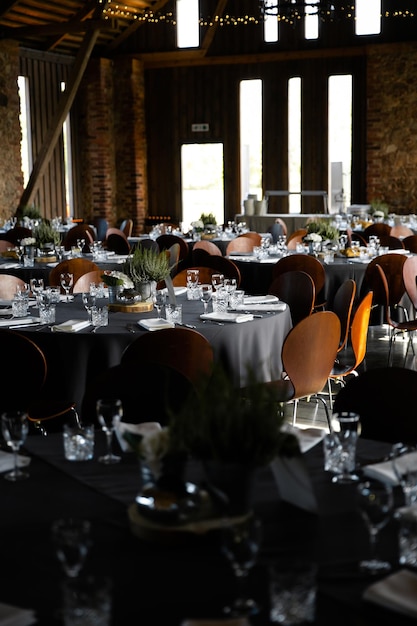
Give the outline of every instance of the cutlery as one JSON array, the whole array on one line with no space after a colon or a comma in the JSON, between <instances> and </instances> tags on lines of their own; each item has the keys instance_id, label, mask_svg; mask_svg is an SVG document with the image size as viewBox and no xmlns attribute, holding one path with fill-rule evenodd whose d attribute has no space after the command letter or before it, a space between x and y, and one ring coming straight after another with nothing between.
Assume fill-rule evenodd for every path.
<instances>
[{"instance_id":1,"label":"cutlery","mask_svg":"<svg viewBox=\"0 0 417 626\"><path fill-rule=\"evenodd\" d=\"M191 329L196 329L196 326L194 325L189 324L180 322L177 322L178 327L179 326L183 326Z\"/></svg>"},{"instance_id":2,"label":"cutlery","mask_svg":"<svg viewBox=\"0 0 417 626\"><path fill-rule=\"evenodd\" d=\"M17 325L13 325L9 328L16 329L20 328L33 327L44 326L44 324L40 324L39 322L32 322L34 323L29 323Z\"/></svg>"},{"instance_id":3,"label":"cutlery","mask_svg":"<svg viewBox=\"0 0 417 626\"><path fill-rule=\"evenodd\" d=\"M130 323L126 325L127 330L132 333L135 333L136 331L136 326L134 324Z\"/></svg>"},{"instance_id":4,"label":"cutlery","mask_svg":"<svg viewBox=\"0 0 417 626\"><path fill-rule=\"evenodd\" d=\"M218 325L223 326L224 324L223 322L219 322L214 320L203 320L203 323L209 323Z\"/></svg>"}]
</instances>

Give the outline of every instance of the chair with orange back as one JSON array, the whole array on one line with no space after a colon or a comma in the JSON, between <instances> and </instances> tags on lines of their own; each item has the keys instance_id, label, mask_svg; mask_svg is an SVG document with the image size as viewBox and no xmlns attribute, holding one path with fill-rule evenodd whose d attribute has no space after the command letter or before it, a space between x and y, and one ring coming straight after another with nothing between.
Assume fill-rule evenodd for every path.
<instances>
[{"instance_id":1,"label":"chair with orange back","mask_svg":"<svg viewBox=\"0 0 417 626\"><path fill-rule=\"evenodd\" d=\"M393 253L389 253L375 257L367 265L360 289L360 297L363 298L368 291L373 291L373 312L371 315L371 325L379 325L385 321L386 311L386 293L376 266L380 265L384 272L389 288L389 300L391 315L394 309L404 317L405 316L404 309L400 304L405 292L405 287L403 277L403 268L406 258L404 254ZM384 315L381 322L381 310Z\"/></svg>"},{"instance_id":2,"label":"chair with orange back","mask_svg":"<svg viewBox=\"0 0 417 626\"><path fill-rule=\"evenodd\" d=\"M364 238L368 241L370 236L373 235L379 237L382 235L390 235L391 231L391 227L387 224L383 222L377 222L371 224L364 229L363 234Z\"/></svg>"},{"instance_id":3,"label":"chair with orange back","mask_svg":"<svg viewBox=\"0 0 417 626\"><path fill-rule=\"evenodd\" d=\"M356 295L356 282L352 279L346 279L339 287L333 299L332 311L337 314L341 323L341 338L338 350L339 352L346 347L349 335L351 323L351 317Z\"/></svg>"},{"instance_id":4,"label":"chair with orange back","mask_svg":"<svg viewBox=\"0 0 417 626\"><path fill-rule=\"evenodd\" d=\"M54 268L51 269L49 276L49 284L52 286L61 286L60 275L66 272L73 274L73 286L82 275L92 271L99 271L99 266L91 260L82 258L72 258L70 259L66 259L57 264Z\"/></svg>"},{"instance_id":5,"label":"chair with orange back","mask_svg":"<svg viewBox=\"0 0 417 626\"><path fill-rule=\"evenodd\" d=\"M68 230L62 242L66 250L71 250L72 247L77 245L79 240L84 239L85 245L82 251L89 251L89 245L96 240L96 233L92 227L87 224L79 224L75 226Z\"/></svg>"},{"instance_id":6,"label":"chair with orange back","mask_svg":"<svg viewBox=\"0 0 417 626\"><path fill-rule=\"evenodd\" d=\"M187 273L188 269L199 269L199 282L211 284L212 280L212 275L219 271L212 268L202 266L198 266L182 270L175 275L172 280L174 286L179 287L183 287L187 286Z\"/></svg>"},{"instance_id":7,"label":"chair with orange back","mask_svg":"<svg viewBox=\"0 0 417 626\"><path fill-rule=\"evenodd\" d=\"M297 246L297 244L302 243L303 239L307 234L307 232L308 232L306 228L301 228L294 231L289 235L288 234L286 243L288 251L289 250L295 250Z\"/></svg>"},{"instance_id":8,"label":"chair with orange back","mask_svg":"<svg viewBox=\"0 0 417 626\"><path fill-rule=\"evenodd\" d=\"M403 238L414 235L414 231L410 228L406 226L403 224L397 224L392 227L391 226L390 235L398 238L399 237Z\"/></svg>"},{"instance_id":9,"label":"chair with orange back","mask_svg":"<svg viewBox=\"0 0 417 626\"><path fill-rule=\"evenodd\" d=\"M250 231L246 233L242 233L240 236L242 237L246 237L252 240L255 247L256 246L260 246L262 242L262 236L258 233L254 231Z\"/></svg>"},{"instance_id":10,"label":"chair with orange back","mask_svg":"<svg viewBox=\"0 0 417 626\"><path fill-rule=\"evenodd\" d=\"M11 300L16 293L17 287L24 288L25 284L24 280L16 276L8 274L0 274L0 299Z\"/></svg>"},{"instance_id":11,"label":"chair with orange back","mask_svg":"<svg viewBox=\"0 0 417 626\"><path fill-rule=\"evenodd\" d=\"M272 269L272 279L274 279L281 274L290 271L303 271L309 274L313 280L315 287L315 309L325 307L324 294L325 281L326 277L324 267L318 259L313 256L305 254L298 254L296 253L279 259Z\"/></svg>"},{"instance_id":12,"label":"chair with orange back","mask_svg":"<svg viewBox=\"0 0 417 626\"><path fill-rule=\"evenodd\" d=\"M248 254L252 253L255 246L256 245L253 239L249 237L239 236L230 241L227 246L226 251L226 256L233 255L233 253L248 253Z\"/></svg>"},{"instance_id":13,"label":"chair with orange back","mask_svg":"<svg viewBox=\"0 0 417 626\"><path fill-rule=\"evenodd\" d=\"M103 271L99 269L97 270L90 271L80 276L74 283L73 289L73 293L81 293L90 291L90 285L93 283L98 284L104 281L102 279Z\"/></svg>"},{"instance_id":14,"label":"chair with orange back","mask_svg":"<svg viewBox=\"0 0 417 626\"><path fill-rule=\"evenodd\" d=\"M133 224L133 219L127 218L122 221L120 225L120 230L127 236L125 237L130 237L132 236L133 228L134 222Z\"/></svg>"}]
</instances>

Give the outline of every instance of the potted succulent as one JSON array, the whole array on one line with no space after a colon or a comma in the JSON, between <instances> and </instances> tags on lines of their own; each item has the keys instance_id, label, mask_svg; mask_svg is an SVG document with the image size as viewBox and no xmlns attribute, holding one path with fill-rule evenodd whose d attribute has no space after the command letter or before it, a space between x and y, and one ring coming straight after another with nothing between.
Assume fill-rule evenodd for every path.
<instances>
[{"instance_id":1,"label":"potted succulent","mask_svg":"<svg viewBox=\"0 0 417 626\"><path fill-rule=\"evenodd\" d=\"M59 232L53 228L48 220L42 220L33 231L33 235L36 241L40 256L45 256L52 255L55 250L55 246L60 244L61 236Z\"/></svg>"},{"instance_id":2,"label":"potted succulent","mask_svg":"<svg viewBox=\"0 0 417 626\"><path fill-rule=\"evenodd\" d=\"M159 252L153 249L143 247L139 244L134 250L132 255L125 265L124 271L130 278L134 284L136 289L140 294L143 301L150 300L158 282L166 279L170 274L169 256L165 251Z\"/></svg>"}]
</instances>

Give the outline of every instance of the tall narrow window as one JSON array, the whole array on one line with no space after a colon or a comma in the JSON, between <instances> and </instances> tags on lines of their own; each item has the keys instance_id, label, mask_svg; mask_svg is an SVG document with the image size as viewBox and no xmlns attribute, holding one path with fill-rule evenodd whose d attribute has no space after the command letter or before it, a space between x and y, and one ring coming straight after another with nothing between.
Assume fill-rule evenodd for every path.
<instances>
[{"instance_id":1,"label":"tall narrow window","mask_svg":"<svg viewBox=\"0 0 417 626\"><path fill-rule=\"evenodd\" d=\"M379 34L381 31L381 0L355 0L355 33L358 35L364 35Z\"/></svg>"},{"instance_id":2,"label":"tall narrow window","mask_svg":"<svg viewBox=\"0 0 417 626\"><path fill-rule=\"evenodd\" d=\"M256 195L258 199L262 199L263 195L262 186L262 81L258 79L240 81L240 149L241 157L240 161L241 165L241 198L242 202L251 194Z\"/></svg>"},{"instance_id":3,"label":"tall narrow window","mask_svg":"<svg viewBox=\"0 0 417 626\"><path fill-rule=\"evenodd\" d=\"M176 3L177 35L177 48L190 48L199 46L199 0L177 0Z\"/></svg>"},{"instance_id":4,"label":"tall narrow window","mask_svg":"<svg viewBox=\"0 0 417 626\"><path fill-rule=\"evenodd\" d=\"M29 97L28 78L24 76L18 76L18 90L20 102L20 115L19 115L21 131L21 158L23 178L23 182L25 187L27 186L33 165L32 159L31 140L30 115L30 106Z\"/></svg>"},{"instance_id":5,"label":"tall narrow window","mask_svg":"<svg viewBox=\"0 0 417 626\"><path fill-rule=\"evenodd\" d=\"M330 169L329 176L329 206L331 212L343 212L346 206L351 205L351 172L352 150L352 75L335 75L329 77L328 94L328 109L329 165Z\"/></svg>"},{"instance_id":6,"label":"tall narrow window","mask_svg":"<svg viewBox=\"0 0 417 626\"><path fill-rule=\"evenodd\" d=\"M278 21L277 17L278 11L277 0L266 0L264 1L266 12L264 16L264 41L268 43L274 42L278 42Z\"/></svg>"},{"instance_id":7,"label":"tall narrow window","mask_svg":"<svg viewBox=\"0 0 417 626\"><path fill-rule=\"evenodd\" d=\"M304 21L305 39L318 39L319 35L319 17L317 12L318 8L319 0L310 0L310 3L305 5L305 16Z\"/></svg>"},{"instance_id":8,"label":"tall narrow window","mask_svg":"<svg viewBox=\"0 0 417 626\"><path fill-rule=\"evenodd\" d=\"M64 156L64 165L65 187L65 218L71 217L74 213L73 188L72 154L71 145L70 116L68 115L63 125L63 134ZM61 84L61 90L64 91L66 87L64 81Z\"/></svg>"},{"instance_id":9,"label":"tall narrow window","mask_svg":"<svg viewBox=\"0 0 417 626\"><path fill-rule=\"evenodd\" d=\"M299 194L301 191L301 77L294 77L288 80L288 178L288 188L290 192L289 201L289 213L301 213L301 197Z\"/></svg>"}]
</instances>

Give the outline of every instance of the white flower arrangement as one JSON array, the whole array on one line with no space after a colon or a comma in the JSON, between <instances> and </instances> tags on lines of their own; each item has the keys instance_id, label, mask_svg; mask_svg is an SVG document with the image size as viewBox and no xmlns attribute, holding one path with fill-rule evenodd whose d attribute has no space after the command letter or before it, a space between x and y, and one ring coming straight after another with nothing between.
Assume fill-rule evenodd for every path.
<instances>
[{"instance_id":1,"label":"white flower arrangement","mask_svg":"<svg viewBox=\"0 0 417 626\"><path fill-rule=\"evenodd\" d=\"M322 241L322 237L320 234L312 232L313 233L308 233L303 239L304 242L320 243Z\"/></svg>"},{"instance_id":2,"label":"white flower arrangement","mask_svg":"<svg viewBox=\"0 0 417 626\"><path fill-rule=\"evenodd\" d=\"M202 220L198 220L191 222L191 225L194 230L200 231L204 230L204 224Z\"/></svg>"},{"instance_id":3,"label":"white flower arrangement","mask_svg":"<svg viewBox=\"0 0 417 626\"><path fill-rule=\"evenodd\" d=\"M123 289L133 289L134 285L133 281L124 273L119 271L113 271L108 272L104 272L102 276L103 282L109 286L115 286L119 285L123 287Z\"/></svg>"},{"instance_id":4,"label":"white flower arrangement","mask_svg":"<svg viewBox=\"0 0 417 626\"><path fill-rule=\"evenodd\" d=\"M163 427L161 428L156 428L142 433L142 438L138 446L137 451L141 460L145 462L148 466L155 478L158 479L161 473L162 465L162 461L169 449L169 427Z\"/></svg>"},{"instance_id":5,"label":"white flower arrangement","mask_svg":"<svg viewBox=\"0 0 417 626\"><path fill-rule=\"evenodd\" d=\"M374 211L374 213L372 215L373 218L382 219L380 218L384 219L385 217L385 213L383 211L377 210L378 211Z\"/></svg>"},{"instance_id":6,"label":"white flower arrangement","mask_svg":"<svg viewBox=\"0 0 417 626\"><path fill-rule=\"evenodd\" d=\"M21 239L20 244L20 245L25 246L37 245L36 244L36 239L33 237L29 237Z\"/></svg>"}]
</instances>

